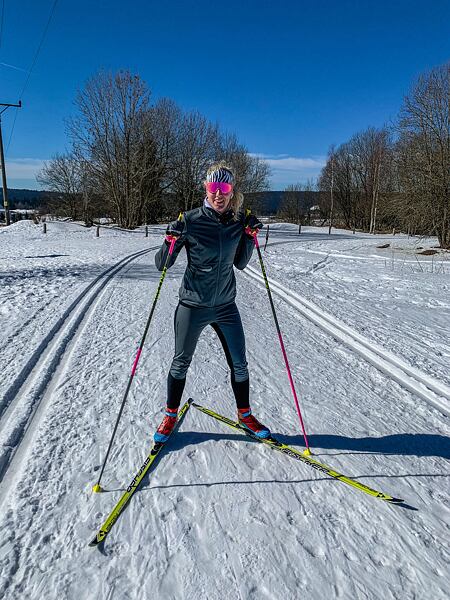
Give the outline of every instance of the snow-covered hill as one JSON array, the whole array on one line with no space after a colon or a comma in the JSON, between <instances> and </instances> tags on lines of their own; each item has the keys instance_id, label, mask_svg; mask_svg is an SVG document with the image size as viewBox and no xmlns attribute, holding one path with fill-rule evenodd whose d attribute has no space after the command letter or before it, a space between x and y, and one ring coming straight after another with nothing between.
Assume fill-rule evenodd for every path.
<instances>
[{"instance_id":1,"label":"snow-covered hill","mask_svg":"<svg viewBox=\"0 0 450 600\"><path fill-rule=\"evenodd\" d=\"M186 262L183 254L167 276L103 481L106 493L92 493L160 275L152 262L164 229L154 226L149 235L102 229L98 240L93 230L66 223L49 223L47 235L28 221L0 230L0 299L2 375L0 383L0 594L2 598L127 599L221 599L448 598L449 484L450 341L450 260L445 252L432 257L415 254L415 246L436 243L403 236L372 236L339 231L328 237L326 229L304 228L300 237L292 225L272 225L269 242L263 255L313 451L318 459L366 484L406 500L410 508L387 505L250 440L192 409L159 461L109 535L103 553L86 546L145 458L165 400L165 381L173 350L172 324L179 283ZM238 274L238 301L246 332L254 412L285 442L302 449L301 435L256 255L247 271ZM225 358L212 330L201 337L188 378L186 396L233 418L234 407Z\"/></svg>"}]
</instances>

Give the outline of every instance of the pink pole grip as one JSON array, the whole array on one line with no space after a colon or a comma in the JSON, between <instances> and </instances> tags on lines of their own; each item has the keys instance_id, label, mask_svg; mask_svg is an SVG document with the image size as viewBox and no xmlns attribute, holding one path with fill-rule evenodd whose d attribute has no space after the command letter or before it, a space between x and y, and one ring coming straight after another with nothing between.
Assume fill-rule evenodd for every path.
<instances>
[{"instance_id":1,"label":"pink pole grip","mask_svg":"<svg viewBox=\"0 0 450 600\"><path fill-rule=\"evenodd\" d=\"M175 244L177 240L176 238L173 238L170 243L169 251L169 255L172 255Z\"/></svg>"}]
</instances>

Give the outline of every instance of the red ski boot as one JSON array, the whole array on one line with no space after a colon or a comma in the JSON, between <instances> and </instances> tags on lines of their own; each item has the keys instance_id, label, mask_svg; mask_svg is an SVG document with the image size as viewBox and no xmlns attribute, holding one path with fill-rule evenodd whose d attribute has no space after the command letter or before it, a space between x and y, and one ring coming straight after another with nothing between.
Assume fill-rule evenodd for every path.
<instances>
[{"instance_id":1,"label":"red ski boot","mask_svg":"<svg viewBox=\"0 0 450 600\"><path fill-rule=\"evenodd\" d=\"M166 409L165 416L154 435L154 439L155 443L162 443L166 442L172 432L177 420L178 409L171 409L167 407Z\"/></svg>"},{"instance_id":2,"label":"red ski boot","mask_svg":"<svg viewBox=\"0 0 450 600\"><path fill-rule=\"evenodd\" d=\"M247 408L243 409L238 409L238 422L255 435L260 438L266 438L270 437L271 433L269 429L258 421L252 414L251 408Z\"/></svg>"}]
</instances>

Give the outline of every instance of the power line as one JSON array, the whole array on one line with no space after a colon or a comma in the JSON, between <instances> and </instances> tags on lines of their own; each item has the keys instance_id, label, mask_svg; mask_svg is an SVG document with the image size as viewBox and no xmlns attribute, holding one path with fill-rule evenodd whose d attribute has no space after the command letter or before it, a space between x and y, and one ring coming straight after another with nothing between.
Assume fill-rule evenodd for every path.
<instances>
[{"instance_id":1,"label":"power line","mask_svg":"<svg viewBox=\"0 0 450 600\"><path fill-rule=\"evenodd\" d=\"M46 25L39 45L36 52L30 69L26 80L19 98L22 99L24 93L30 79L33 70L36 64L38 56L40 52L42 47L49 28L50 23L52 19L58 0L54 0L52 8Z\"/></svg>"},{"instance_id":2,"label":"power line","mask_svg":"<svg viewBox=\"0 0 450 600\"><path fill-rule=\"evenodd\" d=\"M37 62L37 60L45 40L53 15L55 11L58 0L54 0L51 11L49 16L41 38L40 42L33 59L31 67L28 72L28 75L25 82L21 92L19 96L20 102L22 99L25 91L27 87L33 70ZM10 134L6 150L6 155L8 153L17 118L18 111L16 109L12 128ZM3 20L3 11L2 13L2 22ZM4 0L3 1L4 6Z\"/></svg>"},{"instance_id":3,"label":"power line","mask_svg":"<svg viewBox=\"0 0 450 600\"><path fill-rule=\"evenodd\" d=\"M2 0L1 21L0 19L0 48L1 50L2 42L3 28L4 16L5 0Z\"/></svg>"}]
</instances>

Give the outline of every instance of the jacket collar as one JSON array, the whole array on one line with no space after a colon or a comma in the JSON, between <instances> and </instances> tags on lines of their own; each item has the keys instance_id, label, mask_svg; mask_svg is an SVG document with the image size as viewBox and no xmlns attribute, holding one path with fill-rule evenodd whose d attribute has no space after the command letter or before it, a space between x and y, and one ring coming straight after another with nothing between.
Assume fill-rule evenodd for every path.
<instances>
[{"instance_id":1,"label":"jacket collar","mask_svg":"<svg viewBox=\"0 0 450 600\"><path fill-rule=\"evenodd\" d=\"M214 210L209 204L205 198L205 200L202 209L204 213L209 217L214 219L215 221L223 224L227 224L233 219L234 215L234 211L231 209L227 210L226 212L221 214Z\"/></svg>"}]
</instances>

